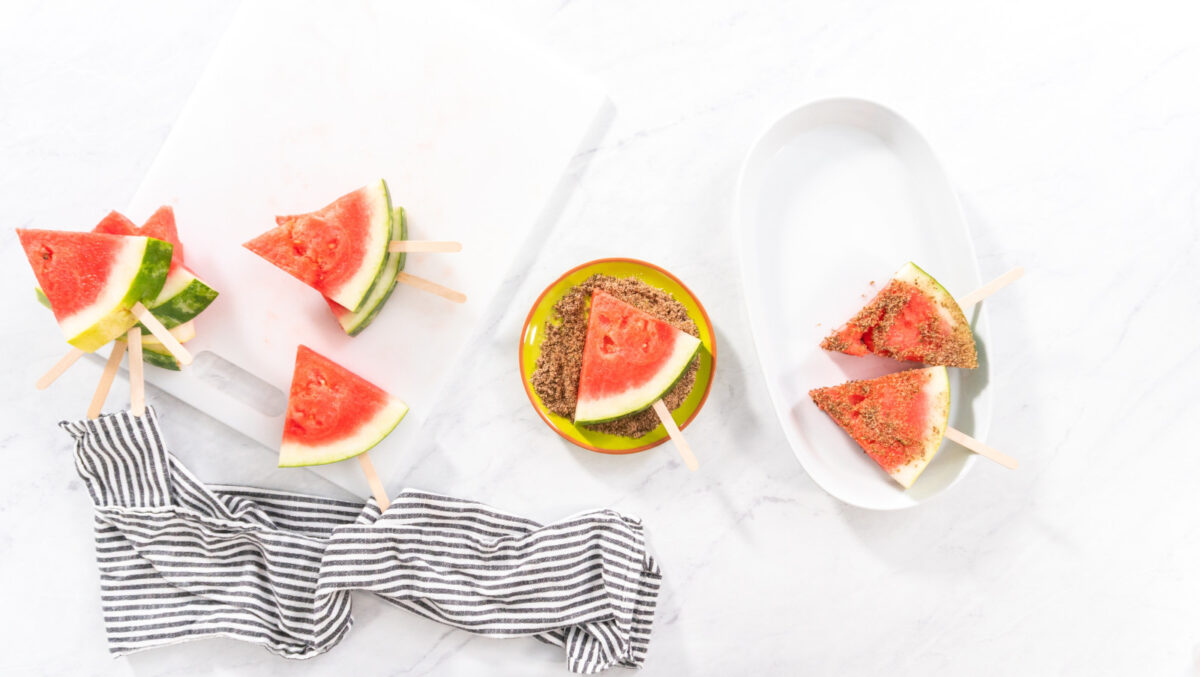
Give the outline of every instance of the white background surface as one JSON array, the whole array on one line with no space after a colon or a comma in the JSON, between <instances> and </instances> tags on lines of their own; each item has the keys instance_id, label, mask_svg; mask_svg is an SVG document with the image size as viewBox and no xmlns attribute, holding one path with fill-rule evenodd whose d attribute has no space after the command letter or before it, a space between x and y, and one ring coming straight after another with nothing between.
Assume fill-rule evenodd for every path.
<instances>
[{"instance_id":1,"label":"white background surface","mask_svg":"<svg viewBox=\"0 0 1200 677\"><path fill-rule=\"evenodd\" d=\"M1140 3L1120 12L1103 3L663 2L488 2L488 11L600 79L618 110L612 128L573 168L571 194L528 274L508 282L511 301L494 308L494 330L458 368L456 391L434 414L399 483L475 498L547 521L595 505L642 514L667 575L646 674L1149 674L1194 675L1200 653L1200 504L1194 481L1200 469L1194 437L1200 296L1196 275L1200 166L1200 38L1186 4ZM953 490L916 510L877 514L843 506L814 486L792 456L772 415L745 323L730 226L735 173L751 141L769 121L802 100L837 92L877 98L905 113L930 138L963 199L985 277L1022 263L1030 274L990 305L995 413L988 442L1022 459L1018 473L981 464ZM302 665L229 640L195 643L112 661L106 655L98 608L88 500L70 464L67 440L52 424L84 411L95 373L75 369L46 394L29 385L63 350L51 327L31 321L30 277L11 227L82 228L129 201L235 8L231 1L195 5L7 2L0 11L0 295L4 360L0 444L7 462L0 490L0 673L63 674L565 674L559 653L533 640L481 640L357 597L356 627L335 651ZM629 458L597 456L568 446L544 427L525 400L516 371L515 342L528 305L543 285L574 263L605 255L645 257L674 271L703 299L717 327L720 356L712 397L690 431L702 472L688 475L666 449ZM278 471L260 447L159 394L153 394L176 452L205 479L339 492L304 471Z\"/></svg>"}]
</instances>

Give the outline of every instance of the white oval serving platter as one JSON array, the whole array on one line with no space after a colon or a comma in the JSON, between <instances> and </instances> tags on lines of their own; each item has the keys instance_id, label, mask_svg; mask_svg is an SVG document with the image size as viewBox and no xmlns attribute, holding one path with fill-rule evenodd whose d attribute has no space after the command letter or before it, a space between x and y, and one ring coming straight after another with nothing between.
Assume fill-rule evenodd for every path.
<instances>
[{"instance_id":1,"label":"white oval serving platter","mask_svg":"<svg viewBox=\"0 0 1200 677\"><path fill-rule=\"evenodd\" d=\"M912 260L940 281L957 298L982 285L974 250L959 201L929 145L912 125L894 111L864 99L838 98L815 101L790 112L768 127L749 152L739 178L735 217L746 303L759 359L777 415L794 454L814 481L833 497L866 509L889 510L915 506L955 485L975 462L974 455L947 440L922 476L906 491L894 483L842 430L810 401L808 390L853 379L868 378L916 366L873 356L855 357L820 350L820 340L851 317L904 263ZM949 425L984 440L991 417L985 312L979 304L967 312L979 345L980 365L976 370L951 369L952 405Z\"/></svg>"}]
</instances>

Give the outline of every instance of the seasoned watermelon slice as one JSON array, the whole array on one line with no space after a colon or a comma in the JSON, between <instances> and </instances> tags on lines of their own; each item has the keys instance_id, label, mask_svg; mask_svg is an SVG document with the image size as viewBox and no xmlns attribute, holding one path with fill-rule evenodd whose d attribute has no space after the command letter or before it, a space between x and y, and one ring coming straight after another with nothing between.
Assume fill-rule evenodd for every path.
<instances>
[{"instance_id":1,"label":"seasoned watermelon slice","mask_svg":"<svg viewBox=\"0 0 1200 677\"><path fill-rule=\"evenodd\" d=\"M179 239L172 207L165 206L157 210L140 229L128 219L116 211L110 212L93 230L99 232L121 235L143 235L168 242L173 245L172 260L166 280L160 293L154 298L144 303L166 328L175 327L196 317L214 301L218 294L214 289L201 280L189 269L184 266L183 246ZM149 334L149 330L143 327L142 334Z\"/></svg>"},{"instance_id":2,"label":"seasoned watermelon slice","mask_svg":"<svg viewBox=\"0 0 1200 677\"><path fill-rule=\"evenodd\" d=\"M838 423L890 477L905 488L909 488L937 453L947 426L950 402L948 375L945 367L939 366L900 372L873 379L854 381L838 386L816 389L809 392L813 402Z\"/></svg>"},{"instance_id":3,"label":"seasoned watermelon slice","mask_svg":"<svg viewBox=\"0 0 1200 677\"><path fill-rule=\"evenodd\" d=\"M301 344L297 350L295 367L289 395L279 461L279 467L294 467L333 463L358 455L372 448L388 435L408 412L408 405L369 382Z\"/></svg>"},{"instance_id":4,"label":"seasoned watermelon slice","mask_svg":"<svg viewBox=\"0 0 1200 677\"><path fill-rule=\"evenodd\" d=\"M357 312L346 309L327 297L325 299L335 318L346 333L352 337L360 333L372 322L394 290L397 275L404 267L406 256L405 252L389 252L379 276ZM405 210L401 207L396 207L393 212L391 240L403 240L407 238L407 226Z\"/></svg>"},{"instance_id":5,"label":"seasoned watermelon slice","mask_svg":"<svg viewBox=\"0 0 1200 677\"><path fill-rule=\"evenodd\" d=\"M825 339L820 346L824 349L859 356L871 353L900 360L973 369L978 365L976 347L972 330L957 302L936 280L910 261L900 269L881 291L848 322Z\"/></svg>"},{"instance_id":6,"label":"seasoned watermelon slice","mask_svg":"<svg viewBox=\"0 0 1200 677\"><path fill-rule=\"evenodd\" d=\"M392 209L386 181L381 180L339 198L320 210L302 215L276 217L277 227L244 244L246 248L312 287L342 307L354 311L360 308L379 275L385 261L392 228Z\"/></svg>"},{"instance_id":7,"label":"seasoned watermelon slice","mask_svg":"<svg viewBox=\"0 0 1200 677\"><path fill-rule=\"evenodd\" d=\"M165 281L170 262L172 247L169 243L151 238L80 232L17 229L18 235L38 282L68 342L81 350L92 352L121 335L137 323L130 310L135 303L158 295Z\"/></svg>"},{"instance_id":8,"label":"seasoned watermelon slice","mask_svg":"<svg viewBox=\"0 0 1200 677\"><path fill-rule=\"evenodd\" d=\"M682 375L700 348L699 339L598 289L593 293L582 361L574 420L576 424L592 424L617 419L646 409L665 394Z\"/></svg>"}]
</instances>

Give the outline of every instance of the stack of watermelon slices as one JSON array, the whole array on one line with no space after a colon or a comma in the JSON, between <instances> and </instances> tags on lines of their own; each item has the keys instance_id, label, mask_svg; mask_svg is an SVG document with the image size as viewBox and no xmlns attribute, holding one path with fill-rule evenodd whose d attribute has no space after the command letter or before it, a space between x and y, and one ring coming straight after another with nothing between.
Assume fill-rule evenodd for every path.
<instances>
[{"instance_id":1,"label":"stack of watermelon slices","mask_svg":"<svg viewBox=\"0 0 1200 677\"><path fill-rule=\"evenodd\" d=\"M393 208L387 183L382 179L343 196L317 211L299 215L276 217L276 227L247 242L243 246L321 293L341 327L350 337L359 334L373 321L393 291L397 276L405 265L405 253L387 251L390 241L407 239L406 215L402 207Z\"/></svg>"},{"instance_id":2,"label":"stack of watermelon slices","mask_svg":"<svg viewBox=\"0 0 1200 677\"><path fill-rule=\"evenodd\" d=\"M821 342L824 349L856 356L874 354L902 361L919 362L933 366L812 390L809 394L814 403L830 416L892 479L908 490L936 455L947 429L950 403L949 379L946 367L975 368L978 364L974 335L958 303L933 277L911 262L902 267L884 287L853 318Z\"/></svg>"}]
</instances>

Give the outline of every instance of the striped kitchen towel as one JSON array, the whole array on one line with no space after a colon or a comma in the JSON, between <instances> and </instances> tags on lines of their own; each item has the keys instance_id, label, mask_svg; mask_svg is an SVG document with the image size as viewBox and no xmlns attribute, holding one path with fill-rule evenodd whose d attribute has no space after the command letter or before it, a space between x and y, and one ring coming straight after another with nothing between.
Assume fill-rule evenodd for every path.
<instances>
[{"instance_id":1,"label":"striped kitchen towel","mask_svg":"<svg viewBox=\"0 0 1200 677\"><path fill-rule=\"evenodd\" d=\"M75 440L75 462L94 503L103 615L111 653L118 655L193 639L220 636L256 643L281 656L306 659L333 648L352 626L350 592L362 589L427 618L489 637L531 636L564 648L569 669L587 674L614 666L640 667L645 657L661 574L646 546L640 521L608 510L587 512L546 526L473 502L411 490L403 491L382 516L372 499L365 504L245 487L202 484L166 450L154 410L139 419L126 412L61 425Z\"/></svg>"}]
</instances>

